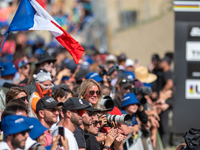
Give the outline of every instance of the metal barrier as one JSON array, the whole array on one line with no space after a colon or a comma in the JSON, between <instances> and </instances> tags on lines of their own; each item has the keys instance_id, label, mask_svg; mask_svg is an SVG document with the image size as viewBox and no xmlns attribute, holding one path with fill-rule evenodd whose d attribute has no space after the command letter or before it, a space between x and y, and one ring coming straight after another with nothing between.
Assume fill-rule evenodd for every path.
<instances>
[{"instance_id":1,"label":"metal barrier","mask_svg":"<svg viewBox=\"0 0 200 150\"><path fill-rule=\"evenodd\" d=\"M146 138L143 136L142 137L142 133L140 130L139 132L133 139L132 135L128 135L126 139L123 142L123 146L124 150L153 150L153 148L151 142L150 137ZM157 133L157 142L155 150L156 149L163 150L163 147L161 142L159 141L161 141L158 131Z\"/></svg>"}]
</instances>

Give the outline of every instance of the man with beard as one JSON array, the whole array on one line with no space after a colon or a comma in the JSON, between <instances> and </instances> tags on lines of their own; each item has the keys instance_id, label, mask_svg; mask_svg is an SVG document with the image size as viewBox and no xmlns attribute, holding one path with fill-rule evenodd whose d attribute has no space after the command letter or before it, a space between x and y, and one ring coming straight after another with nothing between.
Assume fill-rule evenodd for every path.
<instances>
[{"instance_id":1,"label":"man with beard","mask_svg":"<svg viewBox=\"0 0 200 150\"><path fill-rule=\"evenodd\" d=\"M93 118L99 110L94 108L93 107L91 103L88 103L90 102L84 99L82 99L83 103L83 104L88 105L89 105L91 106L85 109L86 110L84 114L82 116L83 124L77 127L74 132L74 135L78 144L79 150L85 150L86 146L86 143L84 135L84 132L86 125L87 127L92 125L93 119Z\"/></svg>"},{"instance_id":2,"label":"man with beard","mask_svg":"<svg viewBox=\"0 0 200 150\"><path fill-rule=\"evenodd\" d=\"M52 125L58 121L57 119L60 111L62 109L58 106L62 106L64 104L61 102L57 102L51 97L47 95L46 95L39 100L36 105L36 112L38 119L41 123L44 126L49 129L50 129ZM51 145L52 139L52 138L51 134L49 130L47 130L44 132L46 135L46 145L44 146L48 146Z\"/></svg>"},{"instance_id":3,"label":"man with beard","mask_svg":"<svg viewBox=\"0 0 200 150\"><path fill-rule=\"evenodd\" d=\"M64 120L63 124L64 130L64 135L67 139L68 141L68 145L70 150L79 150L78 145L73 133L78 126L82 125L83 121L83 117L82 117L85 112L85 111L88 107L92 107L90 105L86 105L84 104L82 99L80 99L77 97L71 97L73 98L69 98L63 105L62 109L64 116ZM58 128L56 128L53 132L52 130L52 134L54 137L54 134L58 133Z\"/></svg>"},{"instance_id":4,"label":"man with beard","mask_svg":"<svg viewBox=\"0 0 200 150\"><path fill-rule=\"evenodd\" d=\"M3 118L1 123L3 132L4 134L4 141L0 143L0 149L9 150L13 150L18 148L23 149L25 148L25 144L26 140L29 136L29 133L28 133L31 128L26 122L25 117L17 115L9 115Z\"/></svg>"}]
</instances>

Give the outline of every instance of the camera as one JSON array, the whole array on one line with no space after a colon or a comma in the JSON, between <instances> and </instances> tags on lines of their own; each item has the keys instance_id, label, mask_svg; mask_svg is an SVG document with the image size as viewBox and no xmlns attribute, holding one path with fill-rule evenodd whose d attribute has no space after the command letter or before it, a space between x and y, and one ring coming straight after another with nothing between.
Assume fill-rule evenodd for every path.
<instances>
[{"instance_id":1,"label":"camera","mask_svg":"<svg viewBox=\"0 0 200 150\"><path fill-rule=\"evenodd\" d=\"M103 98L101 100L99 104L105 106L106 109L110 111L113 110L114 106L114 103L111 97L109 96L103 96Z\"/></svg>"},{"instance_id":2,"label":"camera","mask_svg":"<svg viewBox=\"0 0 200 150\"><path fill-rule=\"evenodd\" d=\"M99 67L102 71L99 73L100 77L103 77L104 75L111 76L114 71L118 70L118 65L116 63L107 71L106 71L104 66L100 65L99 66Z\"/></svg>"},{"instance_id":3,"label":"camera","mask_svg":"<svg viewBox=\"0 0 200 150\"><path fill-rule=\"evenodd\" d=\"M137 99L141 105L145 105L147 101L147 99L145 97L141 96L137 98Z\"/></svg>"},{"instance_id":4,"label":"camera","mask_svg":"<svg viewBox=\"0 0 200 150\"><path fill-rule=\"evenodd\" d=\"M107 122L109 123L113 122L112 121L116 123L120 123L126 125L130 125L132 121L132 119L131 115L127 114L124 114L120 116L121 115L112 115L108 113L107 114Z\"/></svg>"},{"instance_id":5,"label":"camera","mask_svg":"<svg viewBox=\"0 0 200 150\"><path fill-rule=\"evenodd\" d=\"M153 90L149 87L139 87L141 88L138 87L134 88L130 88L130 92L135 94L136 95L142 95L136 99L141 103L139 104L145 105L147 101L145 97L143 96L147 95L151 95L152 91Z\"/></svg>"},{"instance_id":6,"label":"camera","mask_svg":"<svg viewBox=\"0 0 200 150\"><path fill-rule=\"evenodd\" d=\"M115 63L107 72L107 76L113 75L112 74L113 72L117 70L118 70L118 65Z\"/></svg>"},{"instance_id":7,"label":"camera","mask_svg":"<svg viewBox=\"0 0 200 150\"><path fill-rule=\"evenodd\" d=\"M147 95L151 95L152 91L153 90L149 87L144 87L146 86L142 87L138 88L140 87L132 88L130 88L130 92L136 94L134 95L139 95L139 94L143 96Z\"/></svg>"}]
</instances>

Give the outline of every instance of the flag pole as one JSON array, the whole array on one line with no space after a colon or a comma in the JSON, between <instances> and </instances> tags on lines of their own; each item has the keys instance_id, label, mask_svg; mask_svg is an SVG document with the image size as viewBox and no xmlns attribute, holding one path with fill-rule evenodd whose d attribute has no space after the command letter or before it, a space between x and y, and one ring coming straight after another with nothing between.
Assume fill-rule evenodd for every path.
<instances>
[{"instance_id":1,"label":"flag pole","mask_svg":"<svg viewBox=\"0 0 200 150\"><path fill-rule=\"evenodd\" d=\"M0 54L2 50L6 40L9 33L8 31L6 34L6 36L1 47L0 52Z\"/></svg>"}]
</instances>

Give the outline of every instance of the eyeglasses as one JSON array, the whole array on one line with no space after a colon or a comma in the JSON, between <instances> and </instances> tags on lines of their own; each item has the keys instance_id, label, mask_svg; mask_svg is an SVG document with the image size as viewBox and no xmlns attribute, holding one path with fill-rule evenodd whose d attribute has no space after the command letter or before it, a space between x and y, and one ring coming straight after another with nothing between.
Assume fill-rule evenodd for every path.
<instances>
[{"instance_id":1,"label":"eyeglasses","mask_svg":"<svg viewBox=\"0 0 200 150\"><path fill-rule=\"evenodd\" d=\"M53 88L54 87L53 83L51 86L45 86L40 83L39 83L41 87L45 89L46 90Z\"/></svg>"},{"instance_id":2,"label":"eyeglasses","mask_svg":"<svg viewBox=\"0 0 200 150\"><path fill-rule=\"evenodd\" d=\"M52 109L48 109L46 110L53 112L51 113L55 113L57 110L60 114L61 108L50 108Z\"/></svg>"},{"instance_id":3,"label":"eyeglasses","mask_svg":"<svg viewBox=\"0 0 200 150\"><path fill-rule=\"evenodd\" d=\"M71 111L77 113L81 116L87 111L84 110L75 110Z\"/></svg>"},{"instance_id":4,"label":"eyeglasses","mask_svg":"<svg viewBox=\"0 0 200 150\"><path fill-rule=\"evenodd\" d=\"M96 92L96 95L100 95L101 92L100 91L96 91L93 90L89 91L90 96L91 95L94 95Z\"/></svg>"},{"instance_id":5,"label":"eyeglasses","mask_svg":"<svg viewBox=\"0 0 200 150\"><path fill-rule=\"evenodd\" d=\"M28 100L28 96L26 96L22 97L15 100L22 100L23 101Z\"/></svg>"},{"instance_id":6,"label":"eyeglasses","mask_svg":"<svg viewBox=\"0 0 200 150\"><path fill-rule=\"evenodd\" d=\"M93 125L96 126L99 124L100 126L102 122L103 121L93 121Z\"/></svg>"},{"instance_id":7,"label":"eyeglasses","mask_svg":"<svg viewBox=\"0 0 200 150\"><path fill-rule=\"evenodd\" d=\"M25 134L30 132L29 131L29 130L26 130L19 133L23 136L27 135Z\"/></svg>"}]
</instances>

